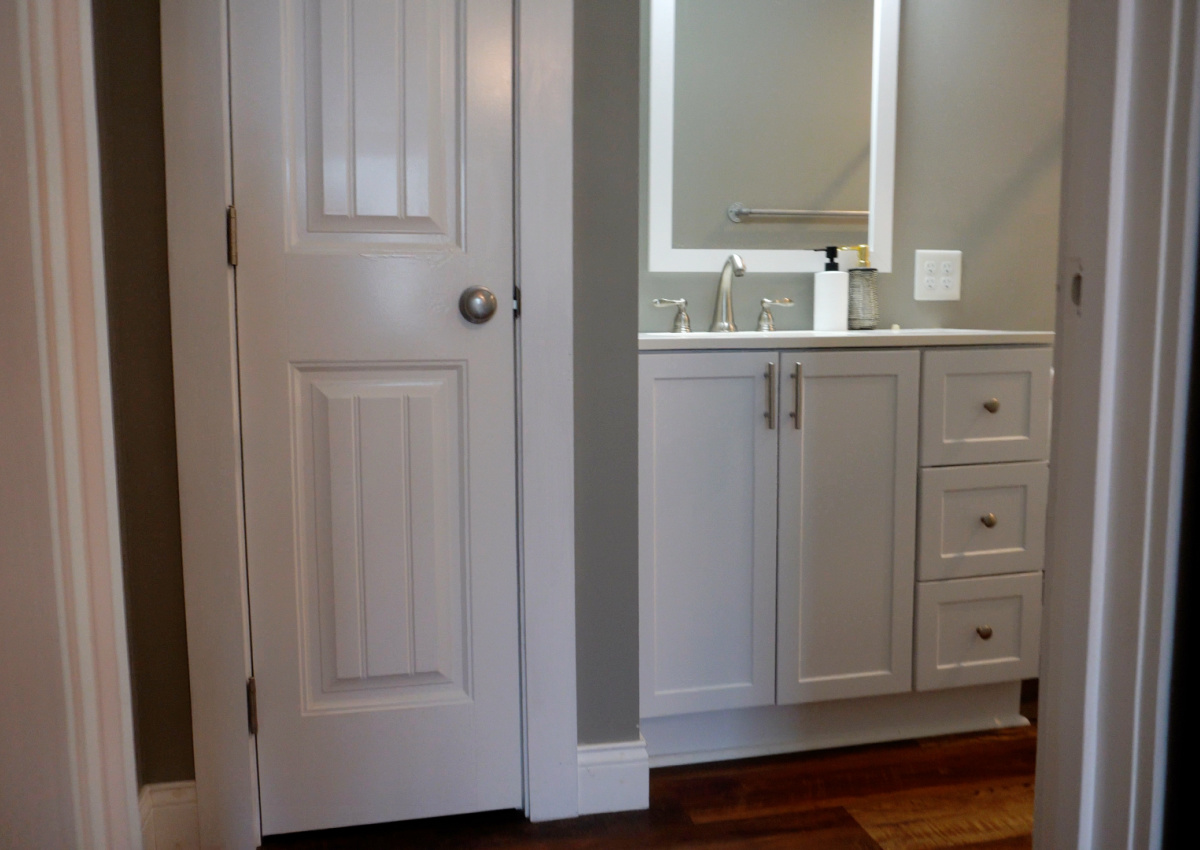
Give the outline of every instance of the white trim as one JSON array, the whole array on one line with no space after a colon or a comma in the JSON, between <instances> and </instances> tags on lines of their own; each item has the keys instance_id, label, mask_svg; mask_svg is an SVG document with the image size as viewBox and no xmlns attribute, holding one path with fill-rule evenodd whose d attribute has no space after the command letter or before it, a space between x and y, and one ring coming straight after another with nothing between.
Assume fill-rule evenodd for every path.
<instances>
[{"instance_id":1,"label":"white trim","mask_svg":"<svg viewBox=\"0 0 1200 850\"><path fill-rule=\"evenodd\" d=\"M577 734L575 640L573 359L573 4L564 0L517 0L516 134L517 168L517 273L522 295L522 315L517 327L519 360L522 645L523 649L526 813L534 822L577 815L576 770Z\"/></svg>"},{"instance_id":2,"label":"white trim","mask_svg":"<svg viewBox=\"0 0 1200 850\"><path fill-rule=\"evenodd\" d=\"M583 815L645 809L649 808L649 764L645 739L630 741L578 746L578 814Z\"/></svg>"},{"instance_id":3,"label":"white trim","mask_svg":"<svg viewBox=\"0 0 1200 850\"><path fill-rule=\"evenodd\" d=\"M138 801L144 850L199 850L200 844L198 816L196 798L196 785L194 781L179 781L144 785L140 791Z\"/></svg>"},{"instance_id":4,"label":"white trim","mask_svg":"<svg viewBox=\"0 0 1200 850\"><path fill-rule=\"evenodd\" d=\"M244 681L251 668L245 573L233 278L224 257L224 213L231 198L226 21L224 0L192 0L161 5L169 254L183 555L198 809L203 847L256 847L260 840L255 749L246 728ZM520 348L522 519L523 701L527 814L535 820L569 817L578 813L575 673L572 378L572 152L573 5L565 0L522 0L517 4L518 272L523 291Z\"/></svg>"},{"instance_id":5,"label":"white trim","mask_svg":"<svg viewBox=\"0 0 1200 850\"><path fill-rule=\"evenodd\" d=\"M93 70L91 4L85 0L23 0L17 7L25 115L28 182L43 405L59 633L77 847L136 847L138 842L133 733L118 518L99 195L99 169Z\"/></svg>"},{"instance_id":6,"label":"white trim","mask_svg":"<svg viewBox=\"0 0 1200 850\"><path fill-rule=\"evenodd\" d=\"M709 272L722 266L731 249L682 249L673 247L674 165L675 20L676 0L651 0L649 78L647 238L649 272ZM871 106L872 128L868 240L872 250L872 265L882 272L891 272L895 158L897 80L901 0L875 0ZM816 272L824 268L824 254L811 250L744 249L738 251L753 272Z\"/></svg>"},{"instance_id":7,"label":"white trim","mask_svg":"<svg viewBox=\"0 0 1200 850\"><path fill-rule=\"evenodd\" d=\"M1030 725L1020 713L1020 681L978 686L791 705L772 705L641 720L643 735L647 739L651 768L773 755Z\"/></svg>"},{"instance_id":8,"label":"white trim","mask_svg":"<svg viewBox=\"0 0 1200 850\"><path fill-rule=\"evenodd\" d=\"M1079 1L1072 7L1060 257L1050 552L1046 576L1041 704L1034 841L1037 848L1158 846L1161 827L1177 550L1196 266L1197 142L1200 95L1195 4L1124 0L1101 9ZM1071 277L1082 274L1082 304L1071 303Z\"/></svg>"},{"instance_id":9,"label":"white trim","mask_svg":"<svg viewBox=\"0 0 1200 850\"><path fill-rule=\"evenodd\" d=\"M255 751L247 729L245 681L251 670L245 566L233 276L225 261L225 210L231 196L226 4L223 0L193 0L161 4L161 20L169 266L183 566L198 814L203 847L235 849L258 846L260 839Z\"/></svg>"}]
</instances>

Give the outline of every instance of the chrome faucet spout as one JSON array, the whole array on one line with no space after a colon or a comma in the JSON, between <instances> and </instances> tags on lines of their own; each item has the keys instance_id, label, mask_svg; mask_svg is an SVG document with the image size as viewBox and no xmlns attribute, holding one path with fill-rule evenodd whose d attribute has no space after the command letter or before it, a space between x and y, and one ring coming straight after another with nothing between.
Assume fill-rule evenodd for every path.
<instances>
[{"instance_id":1,"label":"chrome faucet spout","mask_svg":"<svg viewBox=\"0 0 1200 850\"><path fill-rule=\"evenodd\" d=\"M722 271L717 295L713 321L710 330L714 332L733 332L737 330L734 319L732 295L732 278L744 276L746 269L744 262L736 252L727 258Z\"/></svg>"}]
</instances>

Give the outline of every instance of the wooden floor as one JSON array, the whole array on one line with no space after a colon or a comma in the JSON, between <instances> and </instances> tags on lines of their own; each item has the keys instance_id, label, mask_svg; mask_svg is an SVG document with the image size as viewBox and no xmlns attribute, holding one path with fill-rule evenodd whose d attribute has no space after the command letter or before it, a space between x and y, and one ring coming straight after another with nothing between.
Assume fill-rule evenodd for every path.
<instances>
[{"instance_id":1,"label":"wooden floor","mask_svg":"<svg viewBox=\"0 0 1200 850\"><path fill-rule=\"evenodd\" d=\"M304 850L374 850L378 848L538 848L561 850L589 848L760 848L882 848L888 850L939 848L1006 850L1031 847L1036 727L767 758L652 770L649 811L595 816L545 824L530 824L517 812L493 813L277 837L264 841L264 847Z\"/></svg>"}]
</instances>

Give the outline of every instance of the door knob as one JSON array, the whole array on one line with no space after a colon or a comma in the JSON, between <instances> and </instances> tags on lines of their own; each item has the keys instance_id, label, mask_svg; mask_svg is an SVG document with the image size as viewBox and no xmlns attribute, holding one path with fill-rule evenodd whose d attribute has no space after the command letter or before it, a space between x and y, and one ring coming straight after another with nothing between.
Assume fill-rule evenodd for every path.
<instances>
[{"instance_id":1,"label":"door knob","mask_svg":"<svg viewBox=\"0 0 1200 850\"><path fill-rule=\"evenodd\" d=\"M464 319L474 324L481 324L490 320L495 313L498 305L497 299L493 292L484 286L473 286L462 291L458 304L460 312Z\"/></svg>"}]
</instances>

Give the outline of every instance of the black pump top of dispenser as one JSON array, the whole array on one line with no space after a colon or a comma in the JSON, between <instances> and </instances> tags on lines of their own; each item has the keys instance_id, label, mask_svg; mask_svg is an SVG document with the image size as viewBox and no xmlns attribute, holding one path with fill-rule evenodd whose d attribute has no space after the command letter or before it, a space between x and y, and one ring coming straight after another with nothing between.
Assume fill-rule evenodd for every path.
<instances>
[{"instance_id":1,"label":"black pump top of dispenser","mask_svg":"<svg viewBox=\"0 0 1200 850\"><path fill-rule=\"evenodd\" d=\"M829 246L824 249L826 257L825 271L839 271L838 258L838 246Z\"/></svg>"}]
</instances>

